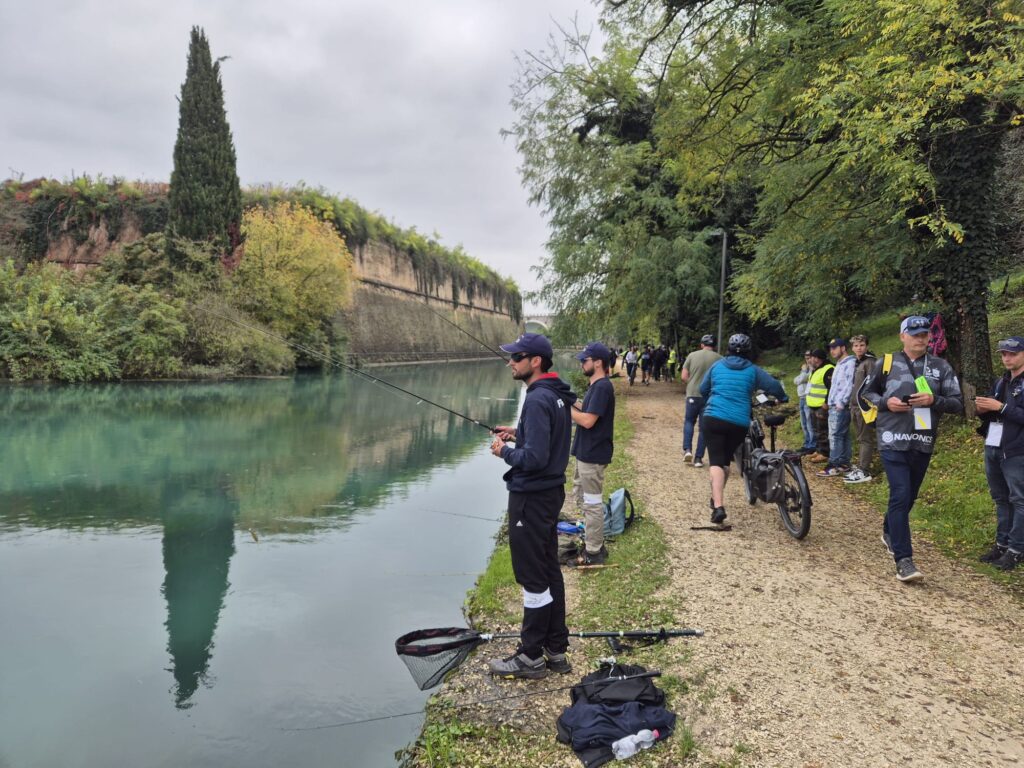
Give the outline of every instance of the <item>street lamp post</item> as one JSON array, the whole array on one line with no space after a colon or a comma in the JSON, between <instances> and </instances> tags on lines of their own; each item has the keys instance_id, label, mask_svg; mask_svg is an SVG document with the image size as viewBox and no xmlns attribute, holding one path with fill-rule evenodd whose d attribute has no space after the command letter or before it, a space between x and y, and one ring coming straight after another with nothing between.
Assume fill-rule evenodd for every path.
<instances>
[{"instance_id":1,"label":"street lamp post","mask_svg":"<svg viewBox=\"0 0 1024 768\"><path fill-rule=\"evenodd\" d=\"M724 296L726 269L727 245L727 232L723 229L715 229L707 233L711 236L716 236L720 235L722 239L722 248L720 278L719 305L718 317L717 348L718 353L722 354L723 338Z\"/></svg>"}]
</instances>

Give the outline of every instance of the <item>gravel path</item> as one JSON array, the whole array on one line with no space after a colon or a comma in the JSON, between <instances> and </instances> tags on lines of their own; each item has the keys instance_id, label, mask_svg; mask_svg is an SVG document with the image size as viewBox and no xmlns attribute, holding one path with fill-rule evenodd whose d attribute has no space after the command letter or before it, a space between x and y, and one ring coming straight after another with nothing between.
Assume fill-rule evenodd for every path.
<instances>
[{"instance_id":1,"label":"gravel path","mask_svg":"<svg viewBox=\"0 0 1024 768\"><path fill-rule=\"evenodd\" d=\"M680 617L686 625L705 628L707 637L692 645L693 657L681 673L696 683L675 708L694 731L701 765L731 764L812 768L831 766L1024 766L1024 623L1020 603L1000 587L916 538L914 559L927 578L916 586L896 581L892 560L879 540L880 518L833 480L809 478L814 501L811 533L800 543L787 536L773 507L746 505L735 473L725 492L731 532L691 531L689 526L708 524L708 471L682 465L680 447L683 399L678 383L629 387L626 408L637 429L628 449L638 470L637 493L670 540L671 595L681 601Z\"/></svg>"}]
</instances>

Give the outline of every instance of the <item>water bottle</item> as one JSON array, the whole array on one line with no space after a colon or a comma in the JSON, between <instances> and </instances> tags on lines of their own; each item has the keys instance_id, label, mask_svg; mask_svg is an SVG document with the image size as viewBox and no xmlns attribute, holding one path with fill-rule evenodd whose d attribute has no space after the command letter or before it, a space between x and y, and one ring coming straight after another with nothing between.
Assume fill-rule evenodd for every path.
<instances>
[{"instance_id":1,"label":"water bottle","mask_svg":"<svg viewBox=\"0 0 1024 768\"><path fill-rule=\"evenodd\" d=\"M623 760L633 756L642 749L648 749L655 743L659 735L657 730L642 729L638 733L626 736L616 741L612 745L612 749L615 759L619 760Z\"/></svg>"}]
</instances>

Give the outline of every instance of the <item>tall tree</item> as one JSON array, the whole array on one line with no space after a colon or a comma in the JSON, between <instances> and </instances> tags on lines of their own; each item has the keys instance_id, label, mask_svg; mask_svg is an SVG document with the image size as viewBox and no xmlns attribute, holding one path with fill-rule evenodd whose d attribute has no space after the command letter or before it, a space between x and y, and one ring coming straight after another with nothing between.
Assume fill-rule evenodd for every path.
<instances>
[{"instance_id":1,"label":"tall tree","mask_svg":"<svg viewBox=\"0 0 1024 768\"><path fill-rule=\"evenodd\" d=\"M241 194L233 142L225 111L219 60L213 62L205 32L199 27L192 27L186 74L179 100L179 122L169 194L168 247L172 260L180 261L175 240L183 239L211 244L220 258L229 257L241 242Z\"/></svg>"}]
</instances>

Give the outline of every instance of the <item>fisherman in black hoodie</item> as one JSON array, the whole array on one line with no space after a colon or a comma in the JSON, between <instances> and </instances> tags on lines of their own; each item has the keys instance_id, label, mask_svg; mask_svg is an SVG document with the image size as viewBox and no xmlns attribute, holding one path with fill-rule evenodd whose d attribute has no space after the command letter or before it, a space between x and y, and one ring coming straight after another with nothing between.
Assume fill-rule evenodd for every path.
<instances>
[{"instance_id":1,"label":"fisherman in black hoodie","mask_svg":"<svg viewBox=\"0 0 1024 768\"><path fill-rule=\"evenodd\" d=\"M509 539L514 576L523 590L524 608L520 645L512 656L489 663L490 674L510 678L543 678L551 671L565 673L572 670L565 656L568 645L568 630L566 625L564 585L557 556L557 521L565 496L565 472L569 456L571 428L570 408L577 398L568 385L551 371L553 351L549 340L542 335L527 333L500 348L511 355L508 363L514 378L527 384L527 392L517 427L499 426L490 450L512 467L503 476L509 492L508 509Z\"/></svg>"}]
</instances>

